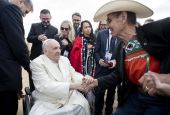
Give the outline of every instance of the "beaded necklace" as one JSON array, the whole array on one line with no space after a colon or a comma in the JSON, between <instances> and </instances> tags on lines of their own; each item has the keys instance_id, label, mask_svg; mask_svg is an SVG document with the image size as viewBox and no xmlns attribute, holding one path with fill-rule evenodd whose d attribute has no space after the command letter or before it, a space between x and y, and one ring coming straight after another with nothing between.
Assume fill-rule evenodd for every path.
<instances>
[{"instance_id":1,"label":"beaded necklace","mask_svg":"<svg viewBox=\"0 0 170 115\"><path fill-rule=\"evenodd\" d=\"M90 48L91 49L88 49L88 45L90 41L90 38L88 41L86 38L82 37L82 49L81 53L82 59L82 73L83 75L87 75L94 76L94 47Z\"/></svg>"}]
</instances>

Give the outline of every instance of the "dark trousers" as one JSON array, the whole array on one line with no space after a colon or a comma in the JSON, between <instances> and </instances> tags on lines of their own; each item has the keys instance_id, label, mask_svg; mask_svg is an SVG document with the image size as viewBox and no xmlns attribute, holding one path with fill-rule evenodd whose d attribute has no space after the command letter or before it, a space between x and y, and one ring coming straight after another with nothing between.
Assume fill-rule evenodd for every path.
<instances>
[{"instance_id":1,"label":"dark trousers","mask_svg":"<svg viewBox=\"0 0 170 115\"><path fill-rule=\"evenodd\" d=\"M147 94L143 94L139 92L135 91L136 92L131 92L125 101L126 102L124 102L117 108L116 112L113 113L113 115L170 115L170 97L162 97L154 96L150 96Z\"/></svg>"},{"instance_id":2,"label":"dark trousers","mask_svg":"<svg viewBox=\"0 0 170 115\"><path fill-rule=\"evenodd\" d=\"M17 91L0 91L0 115L16 115L17 114L18 106L18 102Z\"/></svg>"},{"instance_id":3,"label":"dark trousers","mask_svg":"<svg viewBox=\"0 0 170 115\"><path fill-rule=\"evenodd\" d=\"M96 88L95 93L95 115L102 115L102 112L104 104L104 98L105 92L106 90L101 90L98 88ZM115 88L112 87L112 88L107 89L106 102L105 103L106 106L105 111L105 115L111 115L113 111L114 96L115 94Z\"/></svg>"}]
</instances>

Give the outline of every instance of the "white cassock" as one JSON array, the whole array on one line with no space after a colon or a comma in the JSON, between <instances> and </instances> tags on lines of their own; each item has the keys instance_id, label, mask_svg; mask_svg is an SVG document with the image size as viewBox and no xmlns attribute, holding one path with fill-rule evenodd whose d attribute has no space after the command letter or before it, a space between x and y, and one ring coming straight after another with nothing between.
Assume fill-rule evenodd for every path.
<instances>
[{"instance_id":1,"label":"white cassock","mask_svg":"<svg viewBox=\"0 0 170 115\"><path fill-rule=\"evenodd\" d=\"M90 111L88 102L85 98L79 91L75 90L69 90L69 86L71 82L81 82L82 80L82 75L76 72L70 64L69 60L65 57L61 56L58 63L54 62L44 55L42 55L32 61L30 65L32 72L32 78L35 86L35 90L32 93L33 99L34 97L35 102L29 114L30 115L90 115Z\"/></svg>"}]
</instances>

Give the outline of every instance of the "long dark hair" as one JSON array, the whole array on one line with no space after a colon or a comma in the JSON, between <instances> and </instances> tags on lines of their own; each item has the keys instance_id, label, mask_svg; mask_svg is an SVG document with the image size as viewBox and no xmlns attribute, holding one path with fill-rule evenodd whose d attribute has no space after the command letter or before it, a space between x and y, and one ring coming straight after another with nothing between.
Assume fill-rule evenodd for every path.
<instances>
[{"instance_id":1,"label":"long dark hair","mask_svg":"<svg viewBox=\"0 0 170 115\"><path fill-rule=\"evenodd\" d=\"M83 24L86 23L88 23L89 24L91 28L91 32L89 37L92 38L94 38L93 30L92 25L90 22L91 21L85 20L81 22L80 29L80 33L78 33L82 36L83 36L82 32L83 28Z\"/></svg>"}]
</instances>

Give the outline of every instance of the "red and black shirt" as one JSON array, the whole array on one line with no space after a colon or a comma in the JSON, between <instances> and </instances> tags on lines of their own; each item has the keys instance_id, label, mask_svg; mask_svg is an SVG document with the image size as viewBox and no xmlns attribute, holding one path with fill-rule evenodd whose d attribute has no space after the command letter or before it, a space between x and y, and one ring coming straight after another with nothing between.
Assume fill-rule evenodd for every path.
<instances>
[{"instance_id":1,"label":"red and black shirt","mask_svg":"<svg viewBox=\"0 0 170 115\"><path fill-rule=\"evenodd\" d=\"M159 64L158 60L157 60L146 52L147 51L143 50L142 46L140 44L137 39L131 39L128 43L125 49L126 54L125 61L125 65L126 75L127 75L129 80L133 83L138 85L139 83L138 81L144 73L148 72L149 70L155 72L159 72L159 68L160 64Z\"/></svg>"}]
</instances>

